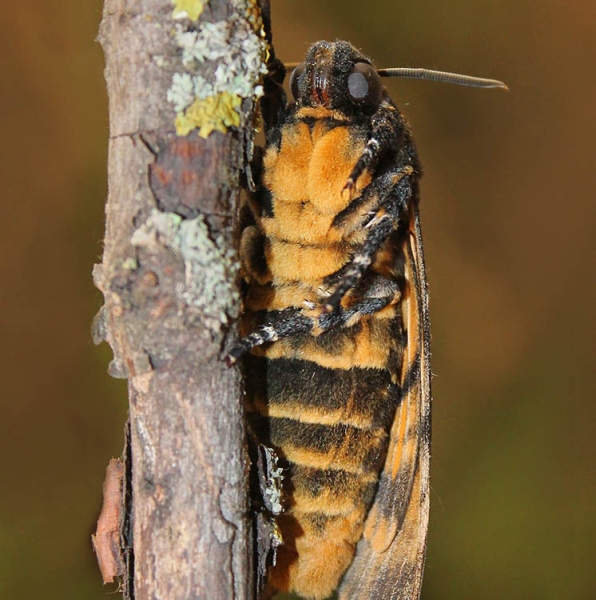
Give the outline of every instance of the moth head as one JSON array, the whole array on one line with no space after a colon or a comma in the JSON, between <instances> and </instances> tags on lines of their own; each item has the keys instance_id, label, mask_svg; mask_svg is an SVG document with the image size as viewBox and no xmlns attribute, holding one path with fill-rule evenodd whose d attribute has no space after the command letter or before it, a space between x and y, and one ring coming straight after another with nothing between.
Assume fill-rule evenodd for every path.
<instances>
[{"instance_id":1,"label":"moth head","mask_svg":"<svg viewBox=\"0 0 596 600\"><path fill-rule=\"evenodd\" d=\"M298 107L313 107L318 106L350 112L358 110L375 109L388 95L381 81L381 77L405 77L430 80L474 87L509 89L501 81L421 68L399 68L375 69L370 60L364 56L350 44L344 41L331 42L321 41L311 45L304 62L295 67L290 78L290 89Z\"/></svg>"},{"instance_id":2,"label":"moth head","mask_svg":"<svg viewBox=\"0 0 596 600\"><path fill-rule=\"evenodd\" d=\"M304 62L295 67L290 78L290 89L298 106L321 106L332 109L376 108L386 94L379 75L368 59L360 54L350 43L341 41L333 42L320 41L311 46Z\"/></svg>"}]
</instances>

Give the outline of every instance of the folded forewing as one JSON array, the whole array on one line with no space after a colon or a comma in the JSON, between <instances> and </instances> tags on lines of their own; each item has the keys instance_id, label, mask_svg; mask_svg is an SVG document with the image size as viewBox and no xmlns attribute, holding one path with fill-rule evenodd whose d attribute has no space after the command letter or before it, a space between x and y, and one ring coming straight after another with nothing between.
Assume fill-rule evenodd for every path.
<instances>
[{"instance_id":1,"label":"folded forewing","mask_svg":"<svg viewBox=\"0 0 596 600\"><path fill-rule=\"evenodd\" d=\"M425 270L418 209L414 206L411 213L409 232L404 248L405 264L404 273L407 284L406 294L402 302L403 321L407 336L401 375L401 400L392 426L390 445L374 503L368 514L363 537L358 544L356 555L341 585L340 598L353 600L364 598L375 600L417 600L420 594L425 556L429 509L430 415L430 366L428 304Z\"/></svg>"}]
</instances>

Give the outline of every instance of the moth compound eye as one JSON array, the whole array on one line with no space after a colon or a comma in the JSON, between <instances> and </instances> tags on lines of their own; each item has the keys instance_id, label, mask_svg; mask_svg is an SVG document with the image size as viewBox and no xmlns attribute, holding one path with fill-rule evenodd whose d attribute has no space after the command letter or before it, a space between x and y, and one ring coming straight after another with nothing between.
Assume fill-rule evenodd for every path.
<instances>
[{"instance_id":1,"label":"moth compound eye","mask_svg":"<svg viewBox=\"0 0 596 600\"><path fill-rule=\"evenodd\" d=\"M296 101L299 99L300 93L300 89L304 73L305 67L305 63L300 63L293 71L290 77L289 85L292 95Z\"/></svg>"},{"instance_id":2,"label":"moth compound eye","mask_svg":"<svg viewBox=\"0 0 596 600\"><path fill-rule=\"evenodd\" d=\"M366 63L360 62L355 64L351 74L349 75L347 84L349 94L353 102L360 104L368 104L372 105L377 104L381 101L382 85L379 76L374 68Z\"/></svg>"}]
</instances>

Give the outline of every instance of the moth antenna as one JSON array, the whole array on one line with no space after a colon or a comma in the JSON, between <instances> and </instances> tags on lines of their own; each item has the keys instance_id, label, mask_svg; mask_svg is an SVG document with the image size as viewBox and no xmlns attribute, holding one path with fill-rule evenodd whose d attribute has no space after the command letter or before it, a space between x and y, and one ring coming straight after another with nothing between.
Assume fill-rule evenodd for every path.
<instances>
[{"instance_id":1,"label":"moth antenna","mask_svg":"<svg viewBox=\"0 0 596 600\"><path fill-rule=\"evenodd\" d=\"M484 88L500 88L508 91L507 85L499 80L484 78L474 77L456 73L425 69L423 68L405 68L389 68L377 70L378 75L382 77L401 77L422 79L440 82L450 83L465 86Z\"/></svg>"}]
</instances>

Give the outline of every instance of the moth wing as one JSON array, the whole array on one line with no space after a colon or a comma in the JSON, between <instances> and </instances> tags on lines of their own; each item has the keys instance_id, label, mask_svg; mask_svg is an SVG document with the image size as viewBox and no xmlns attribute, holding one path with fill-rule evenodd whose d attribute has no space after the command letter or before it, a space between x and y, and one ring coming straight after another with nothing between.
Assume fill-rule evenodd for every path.
<instances>
[{"instance_id":1,"label":"moth wing","mask_svg":"<svg viewBox=\"0 0 596 600\"><path fill-rule=\"evenodd\" d=\"M380 479L376 497L367 517L363 536L358 544L355 557L341 584L339 595L340 599L403 600L417 600L420 594L425 557L429 510L430 422L430 365L428 299L418 206L412 206L409 235L404 247L405 263L405 274L408 290L402 303L403 321L408 340L404 353L404 366L401 378L402 397L393 422L387 458Z\"/></svg>"}]
</instances>

